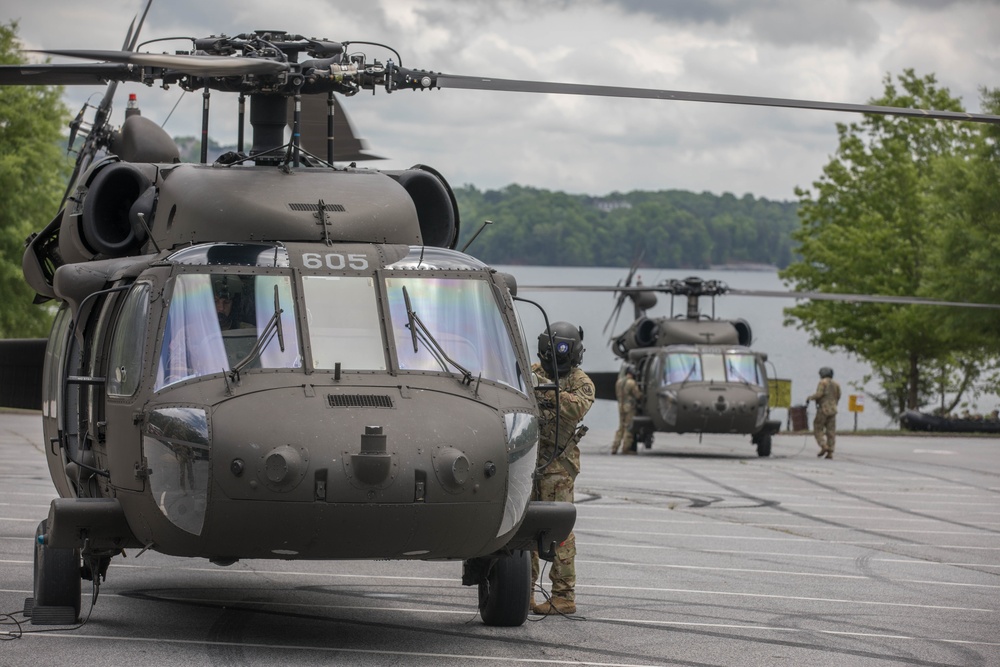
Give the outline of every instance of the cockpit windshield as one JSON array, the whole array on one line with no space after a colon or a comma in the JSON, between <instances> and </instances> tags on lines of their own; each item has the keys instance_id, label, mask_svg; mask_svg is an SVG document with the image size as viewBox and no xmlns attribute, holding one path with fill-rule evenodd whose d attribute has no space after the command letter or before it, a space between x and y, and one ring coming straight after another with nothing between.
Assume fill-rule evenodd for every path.
<instances>
[{"instance_id":1,"label":"cockpit windshield","mask_svg":"<svg viewBox=\"0 0 1000 667\"><path fill-rule=\"evenodd\" d=\"M266 334L261 353L246 363L246 368L295 368L301 366L294 304L290 277L282 275L253 275L186 273L175 276L169 309L164 327L154 390L158 390L180 381L200 376L228 371L251 355L258 338L267 331L267 324L275 314L275 290L276 286L284 343L284 352L274 334Z\"/></svg>"},{"instance_id":2,"label":"cockpit windshield","mask_svg":"<svg viewBox=\"0 0 1000 667\"><path fill-rule=\"evenodd\" d=\"M490 286L485 280L432 277L387 277L385 281L393 337L400 370L443 372L462 375L465 370L472 376L499 382L524 391L513 345ZM422 325L414 352L414 332L410 329L414 319L408 315L404 287L413 313Z\"/></svg>"},{"instance_id":3,"label":"cockpit windshield","mask_svg":"<svg viewBox=\"0 0 1000 667\"><path fill-rule=\"evenodd\" d=\"M725 352L711 352L680 351L667 353L663 381L665 385L689 382L728 382L743 383L762 386L763 382L756 355L748 352L729 351Z\"/></svg>"},{"instance_id":4,"label":"cockpit windshield","mask_svg":"<svg viewBox=\"0 0 1000 667\"><path fill-rule=\"evenodd\" d=\"M702 377L701 356L696 353L671 353L667 355L665 367L664 368L664 384L670 384L701 381Z\"/></svg>"},{"instance_id":5,"label":"cockpit windshield","mask_svg":"<svg viewBox=\"0 0 1000 667\"><path fill-rule=\"evenodd\" d=\"M313 366L317 369L333 370L339 363L342 370L386 370L386 361L373 277L305 275L303 283L309 339Z\"/></svg>"}]
</instances>

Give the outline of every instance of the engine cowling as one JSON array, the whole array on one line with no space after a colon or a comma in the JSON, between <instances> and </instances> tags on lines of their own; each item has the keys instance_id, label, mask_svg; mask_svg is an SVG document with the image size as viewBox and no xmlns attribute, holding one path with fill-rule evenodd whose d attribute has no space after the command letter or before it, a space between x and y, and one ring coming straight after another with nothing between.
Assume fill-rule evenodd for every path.
<instances>
[{"instance_id":1,"label":"engine cowling","mask_svg":"<svg viewBox=\"0 0 1000 667\"><path fill-rule=\"evenodd\" d=\"M148 236L138 220L138 214L142 212L148 222L151 218L155 191L150 179L139 166L131 163L118 162L107 165L96 174L90 185L84 200L81 224L84 243L96 252L109 257L125 256L138 249Z\"/></svg>"},{"instance_id":2,"label":"engine cowling","mask_svg":"<svg viewBox=\"0 0 1000 667\"><path fill-rule=\"evenodd\" d=\"M418 164L405 171L387 171L386 174L396 179L410 196L417 211L421 236L425 245L454 249L458 241L459 229L459 213L457 203L451 187L439 172L425 165Z\"/></svg>"}]
</instances>

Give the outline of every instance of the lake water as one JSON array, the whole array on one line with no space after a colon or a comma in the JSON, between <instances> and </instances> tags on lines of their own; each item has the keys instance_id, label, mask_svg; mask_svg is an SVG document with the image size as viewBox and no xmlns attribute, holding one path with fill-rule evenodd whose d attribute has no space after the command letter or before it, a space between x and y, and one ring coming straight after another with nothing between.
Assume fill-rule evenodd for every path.
<instances>
[{"instance_id":1,"label":"lake water","mask_svg":"<svg viewBox=\"0 0 1000 667\"><path fill-rule=\"evenodd\" d=\"M769 376L791 380L792 405L801 405L817 388L819 367L832 367L843 392L837 430L848 431L854 428L854 414L847 412L848 395L880 390L878 383L862 384L863 378L869 371L868 365L846 354L834 354L809 345L807 332L783 325L783 309L794 304L792 299L769 297L722 296L715 299L715 316L724 319L744 318L751 325L754 349L768 353ZM620 363L607 344L612 333L619 334L632 322L632 301L626 301L614 332L602 334L615 302L614 294L562 292L520 291L519 296L535 301L545 307L550 321L565 320L583 327L585 350L583 369L597 371L617 371ZM627 274L626 268L495 266L499 270L513 274L519 285L617 285ZM681 279L694 275L704 279L721 280L734 289L759 290L787 290L775 271L693 270L642 269L638 273L644 284L654 284L666 279ZM537 348L537 336L544 328L544 321L537 309L529 304L518 303L518 309L532 354ZM897 428L896 424L868 398L857 420L857 428L870 429ZM617 407L612 401L598 401L586 420L592 428L617 428ZM657 305L646 313L651 317L670 316L670 295L658 295ZM787 409L774 409L771 418L782 420L784 431L788 421ZM685 312L686 299L674 297L674 314ZM711 299L702 297L702 313L711 313ZM809 404L810 425L816 406Z\"/></svg>"}]
</instances>

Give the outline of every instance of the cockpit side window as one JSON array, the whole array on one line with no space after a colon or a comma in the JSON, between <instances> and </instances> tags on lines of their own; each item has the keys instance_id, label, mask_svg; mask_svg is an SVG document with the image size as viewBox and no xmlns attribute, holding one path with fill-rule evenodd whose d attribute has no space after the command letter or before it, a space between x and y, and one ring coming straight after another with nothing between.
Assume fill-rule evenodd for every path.
<instances>
[{"instance_id":1,"label":"cockpit side window","mask_svg":"<svg viewBox=\"0 0 1000 667\"><path fill-rule=\"evenodd\" d=\"M142 375L146 334L149 310L149 285L145 283L137 283L125 297L124 302L118 314L110 349L107 381L107 392L109 396L133 396L139 386Z\"/></svg>"},{"instance_id":2,"label":"cockpit side window","mask_svg":"<svg viewBox=\"0 0 1000 667\"><path fill-rule=\"evenodd\" d=\"M295 312L290 275L252 275L188 273L177 275L173 282L169 309L161 335L161 345L154 391L190 378L228 371L245 359L251 358L244 368L301 368ZM284 347L282 351L272 321L276 314L275 287L282 326ZM264 338L260 355L251 355L259 337Z\"/></svg>"}]
</instances>

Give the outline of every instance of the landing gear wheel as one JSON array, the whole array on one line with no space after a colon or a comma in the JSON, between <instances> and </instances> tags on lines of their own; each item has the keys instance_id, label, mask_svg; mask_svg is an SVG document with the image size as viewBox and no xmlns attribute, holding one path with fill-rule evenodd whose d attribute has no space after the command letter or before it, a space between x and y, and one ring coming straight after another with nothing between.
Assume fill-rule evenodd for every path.
<instances>
[{"instance_id":1,"label":"landing gear wheel","mask_svg":"<svg viewBox=\"0 0 1000 667\"><path fill-rule=\"evenodd\" d=\"M528 614L531 591L531 560L528 552L521 550L508 555L499 556L479 584L479 609L483 622L490 626L515 627L524 624Z\"/></svg>"},{"instance_id":2,"label":"landing gear wheel","mask_svg":"<svg viewBox=\"0 0 1000 667\"><path fill-rule=\"evenodd\" d=\"M34 550L34 598L31 607L31 620L33 625L64 625L75 624L80 615L81 603L81 557L78 549L56 549L44 545L38 539L46 533L47 520L43 520L37 528Z\"/></svg>"},{"instance_id":3,"label":"landing gear wheel","mask_svg":"<svg viewBox=\"0 0 1000 667\"><path fill-rule=\"evenodd\" d=\"M771 452L772 440L772 434L763 434L758 437L756 442L757 448L758 457L769 457Z\"/></svg>"}]
</instances>

